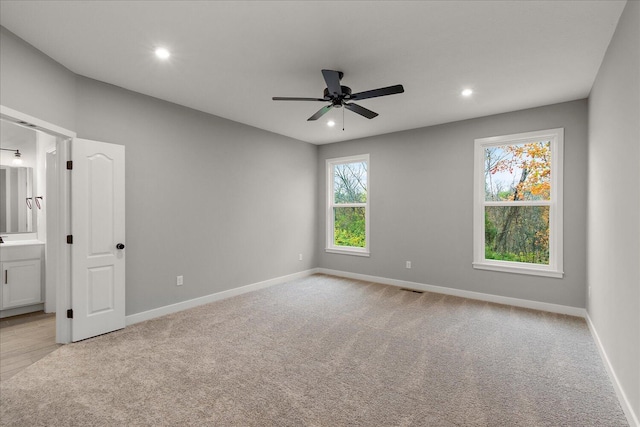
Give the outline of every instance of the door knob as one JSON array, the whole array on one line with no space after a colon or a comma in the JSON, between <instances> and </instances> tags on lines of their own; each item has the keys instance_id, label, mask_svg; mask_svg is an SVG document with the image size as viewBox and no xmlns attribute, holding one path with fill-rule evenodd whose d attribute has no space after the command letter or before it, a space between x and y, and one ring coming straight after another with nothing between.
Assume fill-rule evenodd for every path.
<instances>
[{"instance_id":1,"label":"door knob","mask_svg":"<svg viewBox=\"0 0 640 427\"><path fill-rule=\"evenodd\" d=\"M121 243L118 243L116 246L117 249L120 250L121 250L125 248L125 245Z\"/></svg>"}]
</instances>

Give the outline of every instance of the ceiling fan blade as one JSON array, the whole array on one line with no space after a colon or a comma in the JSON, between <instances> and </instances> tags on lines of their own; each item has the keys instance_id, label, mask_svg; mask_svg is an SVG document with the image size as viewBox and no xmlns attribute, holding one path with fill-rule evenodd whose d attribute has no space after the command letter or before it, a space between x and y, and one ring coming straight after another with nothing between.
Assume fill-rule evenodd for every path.
<instances>
[{"instance_id":1,"label":"ceiling fan blade","mask_svg":"<svg viewBox=\"0 0 640 427\"><path fill-rule=\"evenodd\" d=\"M321 109L308 119L308 121L314 121L318 119L328 112L333 106L333 104L331 104L326 106Z\"/></svg>"},{"instance_id":2,"label":"ceiling fan blade","mask_svg":"<svg viewBox=\"0 0 640 427\"><path fill-rule=\"evenodd\" d=\"M379 115L378 114L359 105L353 103L349 104L345 103L344 107L352 111L369 119L372 119Z\"/></svg>"},{"instance_id":3,"label":"ceiling fan blade","mask_svg":"<svg viewBox=\"0 0 640 427\"><path fill-rule=\"evenodd\" d=\"M322 72L325 81L330 94L333 95L338 95L342 94L342 90L340 82L340 74L338 71L328 70L323 69Z\"/></svg>"},{"instance_id":4,"label":"ceiling fan blade","mask_svg":"<svg viewBox=\"0 0 640 427\"><path fill-rule=\"evenodd\" d=\"M326 102L327 100L319 98L310 98L290 97L272 97L272 100L277 101L319 101Z\"/></svg>"},{"instance_id":5,"label":"ceiling fan blade","mask_svg":"<svg viewBox=\"0 0 640 427\"><path fill-rule=\"evenodd\" d=\"M359 100L389 95L403 93L404 89L402 85L396 85L372 90L371 90L358 93L352 94L350 99Z\"/></svg>"}]
</instances>

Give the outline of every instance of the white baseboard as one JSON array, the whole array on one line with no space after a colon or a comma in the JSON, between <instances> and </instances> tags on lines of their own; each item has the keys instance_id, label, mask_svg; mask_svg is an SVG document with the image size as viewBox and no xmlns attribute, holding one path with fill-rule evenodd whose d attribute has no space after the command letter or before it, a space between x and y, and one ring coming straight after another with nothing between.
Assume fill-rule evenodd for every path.
<instances>
[{"instance_id":1,"label":"white baseboard","mask_svg":"<svg viewBox=\"0 0 640 427\"><path fill-rule=\"evenodd\" d=\"M479 300L569 315L581 317L586 317L586 309L573 307L495 295L444 287L430 285L407 281L322 268L314 268L308 270L255 283L173 304L126 316L126 326L180 311L227 298L305 277L318 273L395 286Z\"/></svg>"},{"instance_id":2,"label":"white baseboard","mask_svg":"<svg viewBox=\"0 0 640 427\"><path fill-rule=\"evenodd\" d=\"M312 275L319 271L315 268L267 280L212 294L173 304L142 312L126 316L126 326L184 310L235 296L249 292L265 288Z\"/></svg>"},{"instance_id":3,"label":"white baseboard","mask_svg":"<svg viewBox=\"0 0 640 427\"><path fill-rule=\"evenodd\" d=\"M544 311L580 317L585 317L586 311L584 308L574 307L555 304L501 296L452 288L423 284L414 282L373 276L323 268L318 268L319 273L371 282L400 287L431 292L461 297L478 300Z\"/></svg>"},{"instance_id":4,"label":"white baseboard","mask_svg":"<svg viewBox=\"0 0 640 427\"><path fill-rule=\"evenodd\" d=\"M635 414L625 393L621 386L600 339L596 329L587 311L585 318L589 328L598 349L601 357L614 387L617 397L631 427L640 427L639 419L637 414Z\"/></svg>"}]
</instances>

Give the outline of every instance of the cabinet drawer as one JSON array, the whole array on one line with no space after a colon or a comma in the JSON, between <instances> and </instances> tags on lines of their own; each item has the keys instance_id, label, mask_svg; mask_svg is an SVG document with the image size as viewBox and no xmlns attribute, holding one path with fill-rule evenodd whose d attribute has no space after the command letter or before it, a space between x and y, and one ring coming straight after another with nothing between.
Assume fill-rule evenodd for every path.
<instances>
[{"instance_id":1,"label":"cabinet drawer","mask_svg":"<svg viewBox=\"0 0 640 427\"><path fill-rule=\"evenodd\" d=\"M44 244L22 245L16 245L0 244L0 262L18 261L25 260L29 260L38 258L42 258L43 254Z\"/></svg>"}]
</instances>

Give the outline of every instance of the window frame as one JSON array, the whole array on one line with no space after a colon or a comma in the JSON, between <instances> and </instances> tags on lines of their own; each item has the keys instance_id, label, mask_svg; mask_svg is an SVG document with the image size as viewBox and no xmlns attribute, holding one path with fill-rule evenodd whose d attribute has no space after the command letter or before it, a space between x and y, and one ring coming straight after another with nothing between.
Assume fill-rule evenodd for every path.
<instances>
[{"instance_id":1,"label":"window frame","mask_svg":"<svg viewBox=\"0 0 640 427\"><path fill-rule=\"evenodd\" d=\"M551 129L507 135L475 139L474 154L474 211L473 215L474 249L473 268L477 269L560 278L564 276L563 267L563 179L564 159L563 155L564 133L564 128ZM551 160L551 191L549 200L531 201L502 201L498 202L485 200L485 178L484 151L486 147L520 144L550 140ZM485 206L549 206L549 265L520 262L485 259Z\"/></svg>"},{"instance_id":2,"label":"window frame","mask_svg":"<svg viewBox=\"0 0 640 427\"><path fill-rule=\"evenodd\" d=\"M370 158L369 154L358 155L329 159L326 159L327 210L326 211L326 243L325 252L330 253L343 254L370 257L370 251L370 177L371 169ZM334 184L334 166L339 164L356 163L359 162L366 162L367 166L367 194L366 203L335 203ZM334 244L334 233L335 229L334 224L334 207L365 207L365 247L338 246Z\"/></svg>"}]
</instances>

